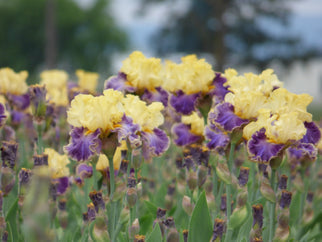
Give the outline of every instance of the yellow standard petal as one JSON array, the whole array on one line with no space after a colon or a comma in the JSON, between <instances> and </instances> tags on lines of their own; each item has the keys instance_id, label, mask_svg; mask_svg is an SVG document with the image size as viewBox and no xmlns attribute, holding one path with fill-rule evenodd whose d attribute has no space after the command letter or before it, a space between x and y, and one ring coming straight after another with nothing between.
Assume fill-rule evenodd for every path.
<instances>
[{"instance_id":1,"label":"yellow standard petal","mask_svg":"<svg viewBox=\"0 0 322 242\"><path fill-rule=\"evenodd\" d=\"M70 162L67 155L62 155L57 152L53 149L49 148L46 148L44 152L44 153L48 155L48 166L50 170L52 178L57 178L69 176L70 174L69 168L67 166Z\"/></svg>"},{"instance_id":2,"label":"yellow standard petal","mask_svg":"<svg viewBox=\"0 0 322 242\"><path fill-rule=\"evenodd\" d=\"M162 79L161 72L162 70L161 59L155 58L146 58L143 53L138 51L134 51L128 58L124 60L120 71L126 74L128 80L130 85L139 89L148 88L146 89L152 90L156 87L162 86Z\"/></svg>"},{"instance_id":3,"label":"yellow standard petal","mask_svg":"<svg viewBox=\"0 0 322 242\"><path fill-rule=\"evenodd\" d=\"M65 71L59 70L46 70L48 71L44 71L40 74L41 80L40 84L42 84L46 86L47 94L47 99L52 101L54 103L59 106L67 106L68 104L68 96L67 87L68 75Z\"/></svg>"},{"instance_id":4,"label":"yellow standard petal","mask_svg":"<svg viewBox=\"0 0 322 242\"><path fill-rule=\"evenodd\" d=\"M28 87L26 83L26 80L28 76L28 72L27 71L15 72L10 68L1 68L0 71L0 93L4 94L9 93L17 95L23 94L27 92Z\"/></svg>"},{"instance_id":5,"label":"yellow standard petal","mask_svg":"<svg viewBox=\"0 0 322 242\"><path fill-rule=\"evenodd\" d=\"M132 118L134 123L139 124L142 130L145 131L151 131L155 128L161 125L164 121L164 117L162 113L161 112L164 108L163 104L160 102L154 102L149 105L147 105L144 101L140 100L138 96L133 96L135 95L128 94L124 100L123 101L124 106L125 110L125 113L127 116Z\"/></svg>"},{"instance_id":6,"label":"yellow standard petal","mask_svg":"<svg viewBox=\"0 0 322 242\"><path fill-rule=\"evenodd\" d=\"M191 115L187 116L183 116L182 119L182 123L189 125L191 125L191 132L197 135L203 136L204 132L205 125L204 122L205 122L203 117L199 116L196 112L193 112Z\"/></svg>"},{"instance_id":7,"label":"yellow standard petal","mask_svg":"<svg viewBox=\"0 0 322 242\"><path fill-rule=\"evenodd\" d=\"M99 76L97 73L91 72L86 72L83 70L78 70L77 69L76 74L78 78L78 83L79 87L83 90L88 91L91 93L95 93L98 81Z\"/></svg>"}]
</instances>

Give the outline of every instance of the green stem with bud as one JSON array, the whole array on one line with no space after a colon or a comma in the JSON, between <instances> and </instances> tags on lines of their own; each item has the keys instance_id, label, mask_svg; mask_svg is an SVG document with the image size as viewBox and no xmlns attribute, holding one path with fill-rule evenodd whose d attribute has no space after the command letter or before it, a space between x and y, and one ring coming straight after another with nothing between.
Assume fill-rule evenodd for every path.
<instances>
[{"instance_id":1,"label":"green stem with bud","mask_svg":"<svg viewBox=\"0 0 322 242\"><path fill-rule=\"evenodd\" d=\"M227 218L227 233L225 239L226 242L231 241L231 238L233 230L229 227L229 223L231 214L231 199L232 185L230 184L226 184L226 200ZM232 178L232 165L234 157L234 153L236 144L232 142L230 148L229 156L228 161L228 166L231 178Z\"/></svg>"}]
</instances>

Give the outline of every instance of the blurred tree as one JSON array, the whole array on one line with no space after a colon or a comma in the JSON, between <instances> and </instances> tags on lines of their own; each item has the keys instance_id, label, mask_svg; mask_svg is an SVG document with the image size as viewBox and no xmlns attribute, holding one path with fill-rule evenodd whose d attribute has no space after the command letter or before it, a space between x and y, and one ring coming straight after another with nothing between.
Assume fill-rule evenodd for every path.
<instances>
[{"instance_id":1,"label":"blurred tree","mask_svg":"<svg viewBox=\"0 0 322 242\"><path fill-rule=\"evenodd\" d=\"M288 64L297 59L308 58L318 53L313 50L302 48L300 40L297 36L289 36L283 33L287 28L288 20L291 13L288 7L289 0L191 0L180 3L188 3L188 8L183 14L179 14L174 11L171 13L167 23L154 38L159 41L152 41L157 44L159 54L167 54L176 51L203 53L208 53L214 56L216 70L221 71L227 67L227 65L232 66L239 64L255 64L258 68L263 68L276 58L284 64ZM167 2L173 4L174 0L141 0L142 5L146 9L149 4L160 2Z\"/></svg>"},{"instance_id":2,"label":"blurred tree","mask_svg":"<svg viewBox=\"0 0 322 242\"><path fill-rule=\"evenodd\" d=\"M0 47L0 67L9 66L17 70L27 69L32 72L39 68L43 68L43 64L47 68L55 68L58 66L68 70L73 70L77 68L81 68L94 71L102 70L107 73L111 54L116 51L125 49L127 42L126 33L119 29L108 10L109 0L94 0L91 6L87 8L83 8L78 5L76 0L0 0Z\"/></svg>"}]
</instances>

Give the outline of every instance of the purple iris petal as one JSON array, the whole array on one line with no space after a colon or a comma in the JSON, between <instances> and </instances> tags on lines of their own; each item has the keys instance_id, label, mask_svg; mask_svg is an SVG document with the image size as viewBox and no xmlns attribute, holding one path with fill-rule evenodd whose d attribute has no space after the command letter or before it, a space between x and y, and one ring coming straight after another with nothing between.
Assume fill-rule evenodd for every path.
<instances>
[{"instance_id":1,"label":"purple iris petal","mask_svg":"<svg viewBox=\"0 0 322 242\"><path fill-rule=\"evenodd\" d=\"M220 102L224 101L224 98L227 93L230 92L228 89L229 86L224 86L224 83L228 82L226 81L228 80L224 77L223 77L221 73L216 73L216 75L212 83L212 84L214 87L214 88L210 93L211 97L212 95L216 101L216 103L220 103Z\"/></svg>"},{"instance_id":2,"label":"purple iris petal","mask_svg":"<svg viewBox=\"0 0 322 242\"><path fill-rule=\"evenodd\" d=\"M213 131L207 126L205 130L205 135L208 140L211 140L207 143L207 147L212 150L214 150L220 153L223 153L227 147L230 141L229 136L221 132L218 130L220 132L215 132Z\"/></svg>"},{"instance_id":3,"label":"purple iris petal","mask_svg":"<svg viewBox=\"0 0 322 242\"><path fill-rule=\"evenodd\" d=\"M264 128L261 129L254 134L253 134L250 140L249 140L247 144L248 152L252 160L261 163L268 163L271 159L276 157L280 154L284 147L284 145L282 144L278 144L270 143L267 141Z\"/></svg>"},{"instance_id":4,"label":"purple iris petal","mask_svg":"<svg viewBox=\"0 0 322 242\"><path fill-rule=\"evenodd\" d=\"M302 143L306 143L317 144L321 138L321 133L317 125L313 122L304 122L305 128L306 126L307 131L303 138L302 138L300 142Z\"/></svg>"},{"instance_id":5,"label":"purple iris petal","mask_svg":"<svg viewBox=\"0 0 322 242\"><path fill-rule=\"evenodd\" d=\"M141 132L143 143L142 152L143 156L146 160L150 160L152 157L161 155L168 149L170 142L169 138L163 130L154 127L153 132Z\"/></svg>"},{"instance_id":6,"label":"purple iris petal","mask_svg":"<svg viewBox=\"0 0 322 242\"><path fill-rule=\"evenodd\" d=\"M86 134L87 130L83 127L79 128L78 127L74 127L71 131L70 135L71 137L69 143L65 148L66 151L71 158L78 161L86 161L96 154L100 153L101 147L101 140L99 139L100 131L99 129L92 133Z\"/></svg>"},{"instance_id":7,"label":"purple iris petal","mask_svg":"<svg viewBox=\"0 0 322 242\"><path fill-rule=\"evenodd\" d=\"M142 143L138 134L136 133L140 130L140 126L138 124L134 124L132 119L124 114L122 118L122 120L119 124L119 128L118 126L114 131L118 133L118 140L120 144L122 140L128 139L130 143L133 148L139 147Z\"/></svg>"},{"instance_id":8,"label":"purple iris petal","mask_svg":"<svg viewBox=\"0 0 322 242\"><path fill-rule=\"evenodd\" d=\"M196 102L200 95L199 93L191 94L190 95L184 94L184 92L180 90L176 92L176 95L171 95L170 99L170 103L173 108L179 113L186 115L190 115L195 109Z\"/></svg>"},{"instance_id":9,"label":"purple iris petal","mask_svg":"<svg viewBox=\"0 0 322 242\"><path fill-rule=\"evenodd\" d=\"M57 185L57 194L59 195L64 194L69 186L69 178L67 177L60 177L62 178L58 178L54 180L58 182Z\"/></svg>"},{"instance_id":10,"label":"purple iris petal","mask_svg":"<svg viewBox=\"0 0 322 242\"><path fill-rule=\"evenodd\" d=\"M234 107L232 104L225 102L222 103L217 105L214 111L215 112L210 112L208 118L210 124L210 128L214 129L214 126L217 126L226 131L231 132L237 128L239 128L243 125L248 123L249 121L246 119L242 119L237 116L234 112Z\"/></svg>"},{"instance_id":11,"label":"purple iris petal","mask_svg":"<svg viewBox=\"0 0 322 242\"><path fill-rule=\"evenodd\" d=\"M93 169L92 166L86 164L86 163L83 163L79 164L76 168L76 174L81 177L81 179L89 178L91 177L93 173Z\"/></svg>"},{"instance_id":12,"label":"purple iris petal","mask_svg":"<svg viewBox=\"0 0 322 242\"><path fill-rule=\"evenodd\" d=\"M107 80L107 81L104 86L104 89L112 89L117 90L123 92L134 92L135 90L135 88L126 84L127 81L126 74L121 72L119 72L117 76L114 76Z\"/></svg>"},{"instance_id":13,"label":"purple iris petal","mask_svg":"<svg viewBox=\"0 0 322 242\"><path fill-rule=\"evenodd\" d=\"M168 92L164 90L164 89L160 87L156 87L155 90L156 91L150 91L146 89L145 90L143 96L142 94L142 99L148 101L149 103L154 102L161 102L166 108L168 105L168 100L169 96Z\"/></svg>"},{"instance_id":14,"label":"purple iris petal","mask_svg":"<svg viewBox=\"0 0 322 242\"><path fill-rule=\"evenodd\" d=\"M293 159L297 161L305 160L309 159L307 160L315 161L317 157L317 148L311 143L301 143L297 146L288 148L288 152L291 160L292 159Z\"/></svg>"},{"instance_id":15,"label":"purple iris petal","mask_svg":"<svg viewBox=\"0 0 322 242\"><path fill-rule=\"evenodd\" d=\"M199 136L194 134L190 132L191 128L191 125L184 124L182 123L178 123L180 124L175 124L172 129L172 133L175 134L176 138L174 141L176 145L181 146L189 145L197 142L201 140L203 136Z\"/></svg>"},{"instance_id":16,"label":"purple iris petal","mask_svg":"<svg viewBox=\"0 0 322 242\"><path fill-rule=\"evenodd\" d=\"M0 127L1 127L5 124L7 116L5 114L5 107L1 102L0 104Z\"/></svg>"},{"instance_id":17,"label":"purple iris petal","mask_svg":"<svg viewBox=\"0 0 322 242\"><path fill-rule=\"evenodd\" d=\"M25 113L19 111L13 110L9 113L11 113L11 121L12 123L17 125L18 124L22 123L22 122L24 119L26 115L25 114Z\"/></svg>"},{"instance_id":18,"label":"purple iris petal","mask_svg":"<svg viewBox=\"0 0 322 242\"><path fill-rule=\"evenodd\" d=\"M27 94L19 95L8 94L8 98L13 105L14 106L20 110L23 110L27 108L30 104L30 98L28 92Z\"/></svg>"}]
</instances>

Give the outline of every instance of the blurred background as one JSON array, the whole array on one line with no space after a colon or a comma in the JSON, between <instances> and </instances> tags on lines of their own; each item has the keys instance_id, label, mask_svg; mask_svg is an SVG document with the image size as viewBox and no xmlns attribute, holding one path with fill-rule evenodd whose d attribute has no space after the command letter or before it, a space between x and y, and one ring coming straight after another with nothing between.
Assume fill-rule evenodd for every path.
<instances>
[{"instance_id":1,"label":"blurred background","mask_svg":"<svg viewBox=\"0 0 322 242\"><path fill-rule=\"evenodd\" d=\"M100 73L102 81L111 75L116 74L121 65L121 61L135 50L139 50L149 57L155 56L179 61L181 56L195 52L199 58L204 58L213 65L215 71L221 71L229 67L235 68L241 73L251 71L258 73L265 68L273 68L288 90L297 93L308 93L314 96L314 105L322 104L322 42L322 0L316 0L9 0L0 0L0 67L12 67L15 71L28 70L30 74L29 82L37 82L42 69L62 68L72 74L79 68Z\"/></svg>"}]
</instances>

